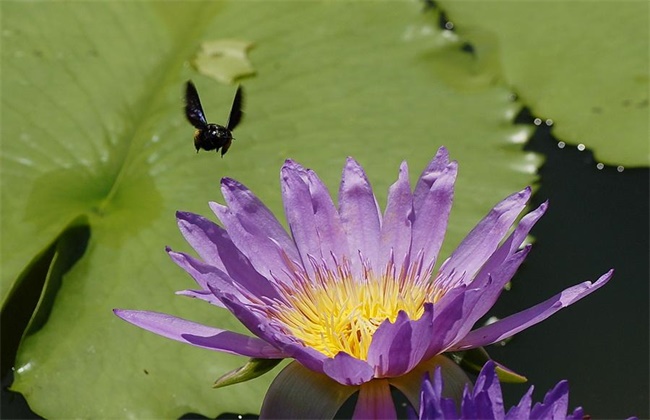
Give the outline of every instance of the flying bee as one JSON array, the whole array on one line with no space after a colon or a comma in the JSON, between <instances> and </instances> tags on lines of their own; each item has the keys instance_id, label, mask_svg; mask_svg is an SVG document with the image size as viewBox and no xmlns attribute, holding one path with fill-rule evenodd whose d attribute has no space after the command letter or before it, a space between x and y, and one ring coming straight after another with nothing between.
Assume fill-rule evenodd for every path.
<instances>
[{"instance_id":1,"label":"flying bee","mask_svg":"<svg viewBox=\"0 0 650 420\"><path fill-rule=\"evenodd\" d=\"M242 117L243 93L241 85L237 89L230 112L229 118L225 127L217 124L207 123L196 88L192 82L188 81L186 85L185 100L185 113L188 120L196 129L194 136L194 143L197 153L201 149L208 151L213 150L217 152L221 149L221 157L227 152L233 139L232 132L239 123Z\"/></svg>"}]
</instances>

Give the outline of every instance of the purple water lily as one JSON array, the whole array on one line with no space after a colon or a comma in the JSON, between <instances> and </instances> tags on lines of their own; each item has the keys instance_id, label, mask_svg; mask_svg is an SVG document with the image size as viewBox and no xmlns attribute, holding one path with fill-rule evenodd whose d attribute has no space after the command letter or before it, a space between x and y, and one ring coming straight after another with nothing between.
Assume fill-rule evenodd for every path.
<instances>
[{"instance_id":1,"label":"purple water lily","mask_svg":"<svg viewBox=\"0 0 650 420\"><path fill-rule=\"evenodd\" d=\"M496 364L489 360L482 369L472 390L466 385L461 402L459 414L457 407L457 401L442 396L443 380L441 369L436 369L433 382L427 374L422 384L419 415L419 420L464 420L483 419L506 420L551 419L569 419L582 420L584 416L583 408L576 408L572 413L568 415L568 384L566 380L561 381L545 395L543 402L534 404L531 411L533 387L532 385L516 406L505 412L501 388L496 372Z\"/></svg>"},{"instance_id":2,"label":"purple water lily","mask_svg":"<svg viewBox=\"0 0 650 420\"><path fill-rule=\"evenodd\" d=\"M420 389L421 369L437 355L447 351L468 349L495 343L537 323L603 286L612 276L611 270L594 282L580 283L533 307L472 331L472 327L492 306L530 250L530 245L520 248L529 231L546 209L546 203L522 218L511 233L507 234L532 194L529 187L504 199L491 210L434 273L434 267L444 238L453 197L457 166L442 147L411 190L406 162L401 164L398 179L389 189L386 209L382 215L363 168L354 159L348 157L340 183L338 209L324 185L314 172L288 159L281 169L281 188L290 234L251 191L233 179L224 178L220 185L227 205L209 203L224 228L199 215L181 212L176 215L181 232L201 259L169 250L169 256L195 279L200 288L178 292L228 309L253 333L254 337L194 323L165 314L117 309L114 313L131 323L171 339L209 349L256 358L292 358L311 371L348 390L361 390L355 417L395 417L388 386L409 387L400 379L417 372L417 379L410 383Z\"/></svg>"}]
</instances>

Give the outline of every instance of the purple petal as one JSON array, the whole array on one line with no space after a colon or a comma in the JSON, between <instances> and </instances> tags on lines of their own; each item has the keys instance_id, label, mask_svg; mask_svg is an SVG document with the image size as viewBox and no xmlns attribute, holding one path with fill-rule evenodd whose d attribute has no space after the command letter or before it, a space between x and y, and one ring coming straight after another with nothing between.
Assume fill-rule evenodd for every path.
<instances>
[{"instance_id":1,"label":"purple petal","mask_svg":"<svg viewBox=\"0 0 650 420\"><path fill-rule=\"evenodd\" d=\"M275 299L279 295L267 278L259 274L254 268L249 261L232 242L227 232L223 229L207 219L191 213L177 212L177 218L179 227L184 236L205 262L228 274L229 277L256 296L264 296Z\"/></svg>"},{"instance_id":2,"label":"purple petal","mask_svg":"<svg viewBox=\"0 0 650 420\"><path fill-rule=\"evenodd\" d=\"M502 201L493 208L466 237L448 259L441 266L438 277L446 287L454 287L459 281L470 282L480 268L493 253L519 214L524 208L532 190L528 187L518 193L513 194Z\"/></svg>"},{"instance_id":3,"label":"purple petal","mask_svg":"<svg viewBox=\"0 0 650 420\"><path fill-rule=\"evenodd\" d=\"M328 360L327 356L312 348L304 345L296 340L287 339L287 337L279 336L274 339L280 349L291 358L296 360L306 367L315 372L324 373L324 368L323 364L325 360Z\"/></svg>"},{"instance_id":4,"label":"purple petal","mask_svg":"<svg viewBox=\"0 0 650 420\"><path fill-rule=\"evenodd\" d=\"M427 374L434 375L435 370L441 368L443 380L442 382L434 380L434 387L440 384L443 398L440 407L444 413L447 413L446 404L445 400L449 398L457 400L462 396L463 390L466 384L471 382L466 373L455 363L445 356L441 355L437 355L432 358L424 361L408 373L399 377L389 378L389 382L403 393L412 405L417 408L420 406L421 388L422 378ZM456 413L455 408L452 400L453 413ZM458 418L457 414L453 417L443 417L446 418Z\"/></svg>"},{"instance_id":5,"label":"purple petal","mask_svg":"<svg viewBox=\"0 0 650 420\"><path fill-rule=\"evenodd\" d=\"M219 295L219 291L213 288L212 284L208 284L211 289L220 299L224 304L243 325L256 336L269 343L280 350L289 357L296 359L305 366L317 372L323 372L323 362L327 357L313 348L306 347L300 343L293 337L288 335L279 327L267 318L265 313L258 311L253 307L249 307L236 299L232 296L223 296Z\"/></svg>"},{"instance_id":6,"label":"purple petal","mask_svg":"<svg viewBox=\"0 0 650 420\"><path fill-rule=\"evenodd\" d=\"M392 371L404 369L409 363L408 357L413 349L411 347L411 340L412 330L408 316L405 311L400 311L394 323L391 323L389 318L382 322L373 335L372 340L367 357L367 361L374 369L376 377L395 376L399 375L387 375L387 371Z\"/></svg>"},{"instance_id":7,"label":"purple petal","mask_svg":"<svg viewBox=\"0 0 650 420\"><path fill-rule=\"evenodd\" d=\"M254 269L263 276L271 278L270 273L281 274L286 269L286 265L282 257L281 250L287 254L289 258L299 263L300 259L297 249L293 243L287 248L281 248L281 245L272 237L267 236L267 233L259 229L248 219L244 217L242 222L238 216L227 207L211 201L210 207L225 226L232 241L235 245L249 260Z\"/></svg>"},{"instance_id":8,"label":"purple petal","mask_svg":"<svg viewBox=\"0 0 650 420\"><path fill-rule=\"evenodd\" d=\"M381 228L380 223L380 211L376 200L363 168L353 158L348 158L343 173L339 193L339 212L342 224L347 236L352 266L354 274L361 277L364 272L358 257L360 252L369 262L376 274L382 267L378 266L380 235Z\"/></svg>"},{"instance_id":9,"label":"purple petal","mask_svg":"<svg viewBox=\"0 0 650 420\"><path fill-rule=\"evenodd\" d=\"M114 313L119 317L130 323L167 338L204 348L243 356L261 358L286 358L285 354L273 346L257 338L247 336L233 332L210 327L162 313L143 311L136 311L115 309Z\"/></svg>"},{"instance_id":10,"label":"purple petal","mask_svg":"<svg viewBox=\"0 0 650 420\"><path fill-rule=\"evenodd\" d=\"M374 373L372 367L366 362L355 358L344 352L340 352L333 358L328 358L323 361L323 372L336 381L344 385L359 385L369 381L373 378Z\"/></svg>"},{"instance_id":11,"label":"purple petal","mask_svg":"<svg viewBox=\"0 0 650 420\"><path fill-rule=\"evenodd\" d=\"M433 264L437 257L444 239L453 200L454 188L457 172L457 162L448 162L445 150L444 153L439 153L422 176L418 186L421 192L414 199L415 218L413 224L412 254L423 251L424 263L425 267ZM428 190L424 191L424 185L429 186Z\"/></svg>"},{"instance_id":12,"label":"purple petal","mask_svg":"<svg viewBox=\"0 0 650 420\"><path fill-rule=\"evenodd\" d=\"M218 307L225 308L225 306L211 291L199 290L186 289L186 290L177 291L176 294L179 295L193 298L202 300L207 302Z\"/></svg>"},{"instance_id":13,"label":"purple petal","mask_svg":"<svg viewBox=\"0 0 650 420\"><path fill-rule=\"evenodd\" d=\"M577 407L573 412L572 414L567 416L567 420L584 420L585 416L585 415L584 411L582 407ZM636 420L638 418L636 417L630 417L629 420L635 419Z\"/></svg>"},{"instance_id":14,"label":"purple petal","mask_svg":"<svg viewBox=\"0 0 650 420\"><path fill-rule=\"evenodd\" d=\"M392 377L401 375L411 370L422 360L434 334L433 323L433 304L425 304L424 314L416 321L410 320L404 311L400 311L394 323L386 320L380 325L374 334L368 353L367 362L374 367L375 377Z\"/></svg>"},{"instance_id":15,"label":"purple petal","mask_svg":"<svg viewBox=\"0 0 650 420\"><path fill-rule=\"evenodd\" d=\"M463 338L480 318L486 314L501 294L506 283L510 281L530 251L531 245L526 246L521 251L517 251L529 231L545 212L548 204L544 203L534 211L526 215L520 222L515 230L509 237L489 259L481 269L471 284L472 288L484 289L483 294L463 317L464 321L463 326L459 329L456 337L453 341ZM491 285L486 287L490 281Z\"/></svg>"},{"instance_id":16,"label":"purple petal","mask_svg":"<svg viewBox=\"0 0 650 420\"><path fill-rule=\"evenodd\" d=\"M531 386L523 397L517 405L512 407L508 412L505 417L506 420L528 420L530 416L530 412L532 404L532 394L535 386Z\"/></svg>"},{"instance_id":17,"label":"purple petal","mask_svg":"<svg viewBox=\"0 0 650 420\"><path fill-rule=\"evenodd\" d=\"M545 213L548 208L548 201L544 201L538 208L524 216L519 222L515 230L511 235L504 243L502 247L507 249L508 253L511 254L515 252L519 248L526 238L526 237L537 222Z\"/></svg>"},{"instance_id":18,"label":"purple petal","mask_svg":"<svg viewBox=\"0 0 650 420\"><path fill-rule=\"evenodd\" d=\"M398 179L389 189L386 209L383 218L381 229L381 238L380 261L390 261L392 257L396 264L396 270L399 274L402 268L402 263L409 263L405 259L409 254L411 246L412 221L414 216L413 205L413 199L410 187L408 175L408 168L406 162L401 163Z\"/></svg>"},{"instance_id":19,"label":"purple petal","mask_svg":"<svg viewBox=\"0 0 650 420\"><path fill-rule=\"evenodd\" d=\"M297 362L292 362L283 369L274 379L265 396L259 418L268 419L300 419L333 418L341 406L357 389L356 387L344 386L334 381L326 375L309 370Z\"/></svg>"},{"instance_id":20,"label":"purple petal","mask_svg":"<svg viewBox=\"0 0 650 420\"><path fill-rule=\"evenodd\" d=\"M337 211L325 186L313 171L309 171L293 161L287 160L281 171L281 182L285 213L293 236L301 256L304 267L311 272L311 266L309 256L335 264L332 255L348 256L347 241Z\"/></svg>"},{"instance_id":21,"label":"purple petal","mask_svg":"<svg viewBox=\"0 0 650 420\"><path fill-rule=\"evenodd\" d=\"M501 386L496 373L496 364L492 361L488 361L482 368L473 390L473 394L476 398L480 395L484 395L481 403L477 404L479 407L478 417L483 418L492 417L498 419L503 419L505 414Z\"/></svg>"},{"instance_id":22,"label":"purple petal","mask_svg":"<svg viewBox=\"0 0 650 420\"><path fill-rule=\"evenodd\" d=\"M377 379L365 383L360 387L359 396L352 419L396 419L397 417L395 406L393 402L388 381L386 380Z\"/></svg>"},{"instance_id":23,"label":"purple petal","mask_svg":"<svg viewBox=\"0 0 650 420\"><path fill-rule=\"evenodd\" d=\"M326 260L331 258L331 254L338 256L348 256L349 252L346 235L337 209L333 202L330 194L327 188L314 171L310 170L306 170L305 174L312 200L314 212L314 221L316 225L317 234L321 244L321 248L323 256Z\"/></svg>"},{"instance_id":24,"label":"purple petal","mask_svg":"<svg viewBox=\"0 0 650 420\"><path fill-rule=\"evenodd\" d=\"M221 181L221 187L222 193L227 204L232 213L236 214L242 226L257 236L263 238L271 238L276 242L291 255L293 250L295 250L293 241L281 224L269 209L247 188L237 181L230 178L223 178Z\"/></svg>"},{"instance_id":25,"label":"purple petal","mask_svg":"<svg viewBox=\"0 0 650 420\"><path fill-rule=\"evenodd\" d=\"M413 194L414 207L417 211L420 209L427 195L440 172L449 164L449 154L447 149L443 146L441 146L434 157L420 175Z\"/></svg>"},{"instance_id":26,"label":"purple petal","mask_svg":"<svg viewBox=\"0 0 650 420\"><path fill-rule=\"evenodd\" d=\"M492 273L501 266L503 262L507 260L518 251L521 245L532 228L545 212L548 206L547 202L540 205L537 209L529 213L523 217L511 235L504 242L490 257L479 272L472 283L473 286L478 287L482 286L487 280L489 276L500 283L502 282ZM504 281L501 287L508 282Z\"/></svg>"},{"instance_id":27,"label":"purple petal","mask_svg":"<svg viewBox=\"0 0 650 420\"><path fill-rule=\"evenodd\" d=\"M466 387L464 391L463 396L461 400L461 419L481 419L494 420L494 418L490 416L480 417L480 414L487 414L479 410L483 404L489 403L485 401L485 396L476 401L469 390L469 387Z\"/></svg>"},{"instance_id":28,"label":"purple petal","mask_svg":"<svg viewBox=\"0 0 650 420\"><path fill-rule=\"evenodd\" d=\"M214 288L218 289L222 293L227 293L237 296L239 299L248 301L249 299L241 293L241 290L234 285L232 279L225 273L215 267L202 262L186 254L175 252L168 248L168 254L175 263L193 277L202 290L211 291L208 284L212 283ZM188 294L182 291L181 294ZM197 294L192 297L199 297Z\"/></svg>"},{"instance_id":29,"label":"purple petal","mask_svg":"<svg viewBox=\"0 0 650 420\"><path fill-rule=\"evenodd\" d=\"M428 372L423 380L420 398L420 404L419 419L448 419L457 418L458 416L456 412L447 414L452 414L452 416L445 416L441 402L442 398L442 375L441 368L436 368L434 375L434 380L432 381Z\"/></svg>"},{"instance_id":30,"label":"purple petal","mask_svg":"<svg viewBox=\"0 0 650 420\"><path fill-rule=\"evenodd\" d=\"M434 334L424 357L425 359L431 357L444 351L453 343L459 329L465 324L464 315L473 304L480 299L482 289L468 289L463 285L447 293L436 305L434 314L433 325Z\"/></svg>"},{"instance_id":31,"label":"purple petal","mask_svg":"<svg viewBox=\"0 0 650 420\"><path fill-rule=\"evenodd\" d=\"M561 309L566 307L588 295L601 287L609 281L613 274L613 269L602 276L594 283L588 281L569 288L544 302L528 309L507 317L487 326L482 327L476 330L472 331L459 342L453 346L451 350L461 350L484 346L500 341L542 321Z\"/></svg>"},{"instance_id":32,"label":"purple petal","mask_svg":"<svg viewBox=\"0 0 650 420\"><path fill-rule=\"evenodd\" d=\"M568 382L564 380L558 383L554 388L547 392L542 403L536 403L530 413L530 419L567 419L568 403Z\"/></svg>"},{"instance_id":33,"label":"purple petal","mask_svg":"<svg viewBox=\"0 0 650 420\"><path fill-rule=\"evenodd\" d=\"M447 344L454 343L463 338L470 332L474 325L494 304L502 292L506 283L511 280L519 267L525 259L531 248L530 245L525 248L514 255L491 273L487 275L488 279L487 282L480 281L480 285L471 284L472 290L477 290L480 292L473 292L473 298L469 297L464 301L464 307L463 311L462 322L457 329L454 338Z\"/></svg>"},{"instance_id":34,"label":"purple petal","mask_svg":"<svg viewBox=\"0 0 650 420\"><path fill-rule=\"evenodd\" d=\"M506 283L510 281L530 250L530 246L525 247L524 250L517 252L530 230L541 217L547 209L547 203L543 203L537 209L523 217L514 231L489 259L481 269L472 282L472 287L480 288L485 286L489 280L493 282L491 287L467 316L467 325L471 326L486 313L494 304L500 295Z\"/></svg>"},{"instance_id":35,"label":"purple petal","mask_svg":"<svg viewBox=\"0 0 650 420\"><path fill-rule=\"evenodd\" d=\"M287 161L282 168L281 173L281 180L282 194L285 212L290 229L301 258L304 267L311 273L313 271L309 262L309 255L316 257L322 258L322 256L314 219L314 211L309 192L309 188L297 171L303 168L291 161Z\"/></svg>"},{"instance_id":36,"label":"purple petal","mask_svg":"<svg viewBox=\"0 0 650 420\"><path fill-rule=\"evenodd\" d=\"M205 262L222 270L226 271L225 267L219 254L219 247L217 243L222 241L227 237L227 233L217 225L211 221L199 215L193 213L177 211L176 215L178 227L185 239Z\"/></svg>"}]
</instances>

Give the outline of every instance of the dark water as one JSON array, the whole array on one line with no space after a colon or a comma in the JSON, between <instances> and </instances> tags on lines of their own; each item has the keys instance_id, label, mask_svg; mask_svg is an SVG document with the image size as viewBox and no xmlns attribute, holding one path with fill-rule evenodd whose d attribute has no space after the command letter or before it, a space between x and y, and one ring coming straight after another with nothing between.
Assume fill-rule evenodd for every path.
<instances>
[{"instance_id":1,"label":"dark water","mask_svg":"<svg viewBox=\"0 0 650 420\"><path fill-rule=\"evenodd\" d=\"M548 198L550 202L548 211L532 231L537 240L530 255L516 276L511 291L503 294L491 314L502 317L536 304L569 286L585 280L594 280L610 268L616 269L613 279L605 286L583 300L565 309L543 322L519 334L504 347L491 346L488 350L491 356L524 375L536 386L535 395L538 400L560 379L569 379L571 408L580 405L594 418L649 417L649 344L650 340L649 311L649 217L649 172L647 168L625 168L622 173L615 167L597 168L591 153L570 146L560 149L546 126L541 125L526 149L542 153L548 158L540 171L541 187L533 198L533 208ZM514 403L527 389L529 385L505 385L507 402ZM531 118L524 113L519 117L524 120Z\"/></svg>"}]
</instances>

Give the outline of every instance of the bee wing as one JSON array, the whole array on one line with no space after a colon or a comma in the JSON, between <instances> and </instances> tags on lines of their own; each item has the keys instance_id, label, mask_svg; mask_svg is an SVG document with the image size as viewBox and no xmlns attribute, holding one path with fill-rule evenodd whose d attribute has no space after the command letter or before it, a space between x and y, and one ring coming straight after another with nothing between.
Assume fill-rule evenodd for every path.
<instances>
[{"instance_id":1,"label":"bee wing","mask_svg":"<svg viewBox=\"0 0 650 420\"><path fill-rule=\"evenodd\" d=\"M229 117L227 125L227 129L231 131L238 125L242 118L243 114L242 107L243 109L243 89L241 85L240 85L237 90L234 98Z\"/></svg>"},{"instance_id":2,"label":"bee wing","mask_svg":"<svg viewBox=\"0 0 650 420\"><path fill-rule=\"evenodd\" d=\"M185 114L187 119L194 127L199 129L204 128L207 124L207 122L203 111L198 93L194 85L191 81L188 81L186 85L185 100Z\"/></svg>"}]
</instances>

